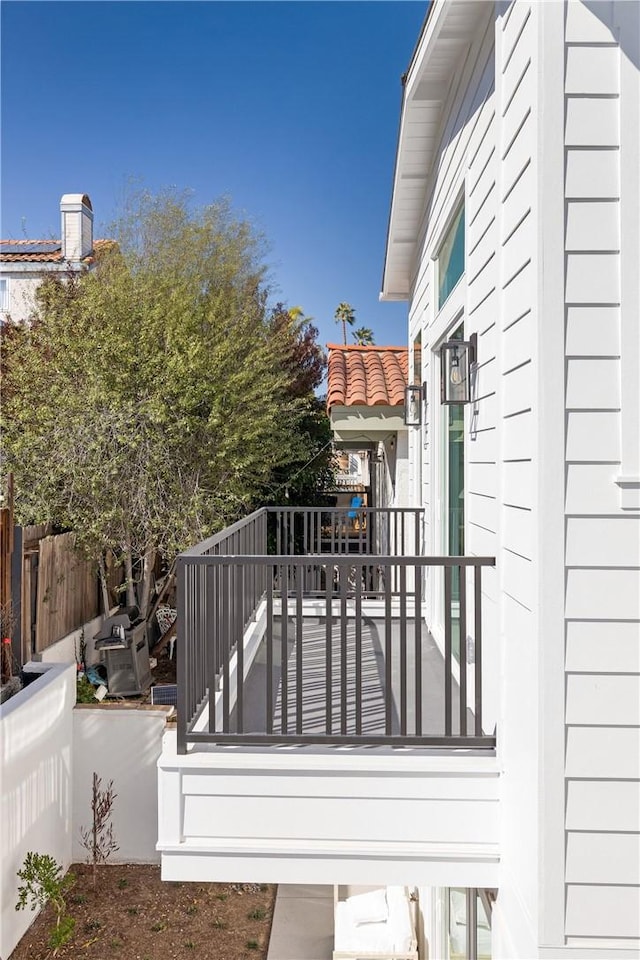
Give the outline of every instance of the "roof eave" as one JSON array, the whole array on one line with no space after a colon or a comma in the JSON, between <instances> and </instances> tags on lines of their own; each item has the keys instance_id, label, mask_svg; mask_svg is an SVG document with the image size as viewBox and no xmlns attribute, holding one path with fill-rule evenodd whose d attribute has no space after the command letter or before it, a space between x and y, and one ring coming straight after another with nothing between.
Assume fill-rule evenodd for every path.
<instances>
[{"instance_id":1,"label":"roof eave","mask_svg":"<svg viewBox=\"0 0 640 960\"><path fill-rule=\"evenodd\" d=\"M450 78L459 61L461 52L472 39L479 9L486 5L473 0L433 0L403 84L403 92L380 297L380 301L404 301L410 297L412 265L421 225L428 181L441 131L442 115L450 89Z\"/></svg>"}]
</instances>

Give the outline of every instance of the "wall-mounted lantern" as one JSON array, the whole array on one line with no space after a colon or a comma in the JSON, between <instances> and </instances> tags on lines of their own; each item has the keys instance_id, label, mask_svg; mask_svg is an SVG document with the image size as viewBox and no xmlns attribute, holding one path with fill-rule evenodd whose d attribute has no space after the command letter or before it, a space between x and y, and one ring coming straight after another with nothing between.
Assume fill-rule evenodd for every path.
<instances>
[{"instance_id":1,"label":"wall-mounted lantern","mask_svg":"<svg viewBox=\"0 0 640 960\"><path fill-rule=\"evenodd\" d=\"M440 349L441 371L441 404L463 404L471 401L471 373L476 360L477 335L473 334L469 341L455 340L450 340L443 343Z\"/></svg>"},{"instance_id":2,"label":"wall-mounted lantern","mask_svg":"<svg viewBox=\"0 0 640 960\"><path fill-rule=\"evenodd\" d=\"M414 384L406 386L405 390L404 421L406 426L420 426L422 422L422 415L423 401L426 396L426 384Z\"/></svg>"}]
</instances>

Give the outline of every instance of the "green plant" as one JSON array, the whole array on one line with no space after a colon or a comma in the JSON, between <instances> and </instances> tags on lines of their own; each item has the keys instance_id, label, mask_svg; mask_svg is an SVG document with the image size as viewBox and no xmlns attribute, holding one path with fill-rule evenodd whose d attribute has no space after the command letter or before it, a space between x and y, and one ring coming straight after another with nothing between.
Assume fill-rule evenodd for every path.
<instances>
[{"instance_id":1,"label":"green plant","mask_svg":"<svg viewBox=\"0 0 640 960\"><path fill-rule=\"evenodd\" d=\"M256 908L248 913L248 919L252 920L256 920L260 921L265 919L267 914L266 910L262 908Z\"/></svg>"},{"instance_id":2,"label":"green plant","mask_svg":"<svg viewBox=\"0 0 640 960\"><path fill-rule=\"evenodd\" d=\"M92 919L86 922L85 927L87 931L94 931L99 930L102 926L102 922L97 919Z\"/></svg>"},{"instance_id":3,"label":"green plant","mask_svg":"<svg viewBox=\"0 0 640 960\"><path fill-rule=\"evenodd\" d=\"M190 904L186 909L186 913L189 915L194 915L198 912L198 908L196 904Z\"/></svg>"},{"instance_id":4,"label":"green plant","mask_svg":"<svg viewBox=\"0 0 640 960\"><path fill-rule=\"evenodd\" d=\"M51 902L56 918L55 927L50 931L49 942L54 954L65 943L70 939L73 933L75 922L66 912L66 895L75 883L75 876L70 873L63 875L62 868L53 857L32 852L27 852L22 869L17 871L17 875L23 882L18 889L18 899L15 910L25 909L28 903L32 911Z\"/></svg>"},{"instance_id":5,"label":"green plant","mask_svg":"<svg viewBox=\"0 0 640 960\"><path fill-rule=\"evenodd\" d=\"M75 894L72 898L73 903L79 905L85 904L87 900L86 894L80 893L79 894Z\"/></svg>"},{"instance_id":6,"label":"green plant","mask_svg":"<svg viewBox=\"0 0 640 960\"><path fill-rule=\"evenodd\" d=\"M138 915L139 911L137 907L129 907L127 911L129 915L134 916Z\"/></svg>"},{"instance_id":7,"label":"green plant","mask_svg":"<svg viewBox=\"0 0 640 960\"><path fill-rule=\"evenodd\" d=\"M184 946L189 949L195 949L195 945L194 941L190 940L186 940L188 941L185 941Z\"/></svg>"},{"instance_id":8,"label":"green plant","mask_svg":"<svg viewBox=\"0 0 640 960\"><path fill-rule=\"evenodd\" d=\"M225 893L217 893L216 895L216 899L223 902L227 900L229 894Z\"/></svg>"},{"instance_id":9,"label":"green plant","mask_svg":"<svg viewBox=\"0 0 640 960\"><path fill-rule=\"evenodd\" d=\"M76 695L76 703L96 703L95 694L95 688L84 675L80 675L77 680Z\"/></svg>"},{"instance_id":10,"label":"green plant","mask_svg":"<svg viewBox=\"0 0 640 960\"><path fill-rule=\"evenodd\" d=\"M124 942L119 938L115 937L110 940L110 947L113 948L118 948L122 946Z\"/></svg>"},{"instance_id":11,"label":"green plant","mask_svg":"<svg viewBox=\"0 0 640 960\"><path fill-rule=\"evenodd\" d=\"M120 878L118 881L118 888L122 890L123 889L124 889L128 886L128 882L126 878Z\"/></svg>"},{"instance_id":12,"label":"green plant","mask_svg":"<svg viewBox=\"0 0 640 960\"><path fill-rule=\"evenodd\" d=\"M88 852L87 862L93 865L93 884L95 888L97 876L97 868L99 864L104 864L112 853L118 850L119 846L113 836L113 827L111 820L113 804L117 796L113 790L113 781L109 781L105 789L101 789L102 780L95 771L93 777L91 810L92 814L92 828L80 828L82 844ZM119 881L120 890L128 884L125 879Z\"/></svg>"},{"instance_id":13,"label":"green plant","mask_svg":"<svg viewBox=\"0 0 640 960\"><path fill-rule=\"evenodd\" d=\"M167 929L168 925L167 921L158 921L151 926L151 930L154 932L161 932Z\"/></svg>"},{"instance_id":14,"label":"green plant","mask_svg":"<svg viewBox=\"0 0 640 960\"><path fill-rule=\"evenodd\" d=\"M251 939L247 941L246 945L247 949L254 950L260 949L259 948L259 943L256 939Z\"/></svg>"},{"instance_id":15,"label":"green plant","mask_svg":"<svg viewBox=\"0 0 640 960\"><path fill-rule=\"evenodd\" d=\"M217 929L227 929L228 924L225 920L219 917L215 917L213 921L213 926Z\"/></svg>"}]
</instances>

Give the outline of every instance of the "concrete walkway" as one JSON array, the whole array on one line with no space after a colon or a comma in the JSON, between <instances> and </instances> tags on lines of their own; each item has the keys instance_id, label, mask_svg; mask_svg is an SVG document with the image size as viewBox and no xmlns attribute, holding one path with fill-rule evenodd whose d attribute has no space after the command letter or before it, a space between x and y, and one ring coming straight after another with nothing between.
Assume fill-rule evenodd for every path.
<instances>
[{"instance_id":1,"label":"concrete walkway","mask_svg":"<svg viewBox=\"0 0 640 960\"><path fill-rule=\"evenodd\" d=\"M334 916L333 887L326 885L278 885L267 960L331 960L333 947L334 925Z\"/></svg>"}]
</instances>

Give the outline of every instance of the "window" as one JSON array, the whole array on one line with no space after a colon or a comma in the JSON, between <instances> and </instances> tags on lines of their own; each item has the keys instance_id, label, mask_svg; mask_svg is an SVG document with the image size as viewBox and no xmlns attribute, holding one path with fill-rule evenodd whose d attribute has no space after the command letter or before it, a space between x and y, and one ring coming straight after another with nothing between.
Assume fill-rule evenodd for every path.
<instances>
[{"instance_id":1,"label":"window","mask_svg":"<svg viewBox=\"0 0 640 960\"><path fill-rule=\"evenodd\" d=\"M5 277L4 279L0 279L0 311L8 311L9 307L8 286L8 281Z\"/></svg>"},{"instance_id":2,"label":"window","mask_svg":"<svg viewBox=\"0 0 640 960\"><path fill-rule=\"evenodd\" d=\"M437 259L438 269L438 310L442 307L445 302L465 271L465 212L463 204L456 214L440 248Z\"/></svg>"},{"instance_id":3,"label":"window","mask_svg":"<svg viewBox=\"0 0 640 960\"><path fill-rule=\"evenodd\" d=\"M495 890L471 888L449 888L449 928L448 932L449 944L449 960L491 960L491 907L495 897Z\"/></svg>"}]
</instances>

